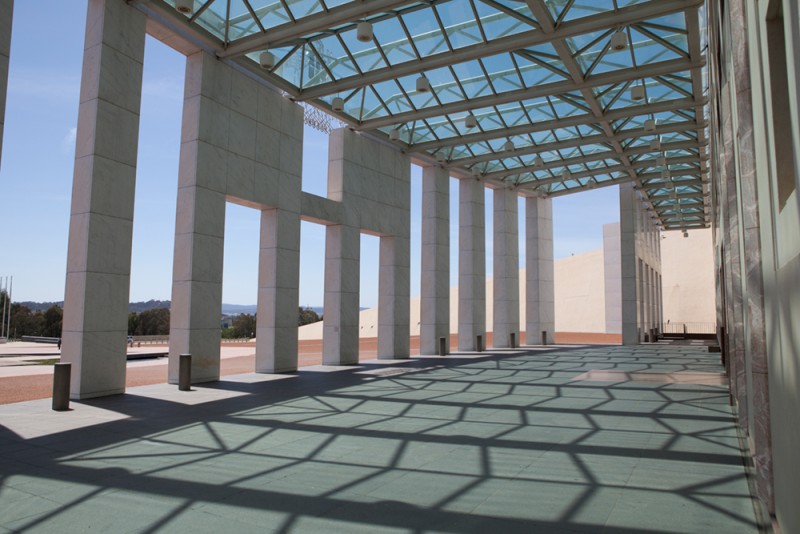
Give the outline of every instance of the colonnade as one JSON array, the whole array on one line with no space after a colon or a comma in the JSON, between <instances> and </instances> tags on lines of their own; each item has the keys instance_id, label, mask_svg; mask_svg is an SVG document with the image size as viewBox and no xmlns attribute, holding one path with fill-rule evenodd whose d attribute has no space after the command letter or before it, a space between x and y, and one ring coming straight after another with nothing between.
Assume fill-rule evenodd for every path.
<instances>
[{"instance_id":1,"label":"colonnade","mask_svg":"<svg viewBox=\"0 0 800 534\"><path fill-rule=\"evenodd\" d=\"M654 219L644 204L642 196L632 183L619 185L620 201L620 232L622 319L622 341L624 345L634 345L651 339L654 333L663 330L663 304L660 235Z\"/></svg>"},{"instance_id":2,"label":"colonnade","mask_svg":"<svg viewBox=\"0 0 800 534\"><path fill-rule=\"evenodd\" d=\"M174 252L169 367L169 382L178 381L178 355L191 352L193 382L216 381L220 376L220 319L226 202L238 203L261 211L256 372L285 372L297 370L297 318L301 219L326 225L323 363L336 365L358 362L360 233L380 236L378 358L409 357L410 247L410 159L400 151L345 129L331 132L326 198L301 191L303 128L303 110L240 67L219 60L205 51L186 49L185 42L181 50L187 54ZM145 36L149 26L145 14L121 0L89 0L69 237L62 359L73 364L71 397L86 399L125 391L126 346L135 181ZM487 319L491 320L495 348L520 344L518 190L463 177L459 183L458 302L458 351L475 351L486 345ZM450 238L449 175L447 169L437 165L423 169L421 353L437 354L441 337L449 341ZM553 233L552 200L529 195L525 200L527 289L525 330L530 344L554 342ZM634 296L647 323L656 323L660 299L660 275L656 255L640 256ZM486 318L486 272L485 189L493 186L493 232L494 316ZM1 97L5 98L10 31L3 31L0 46ZM12 1L0 0L0 25L10 27ZM635 249L652 250L640 238Z\"/></svg>"}]
</instances>

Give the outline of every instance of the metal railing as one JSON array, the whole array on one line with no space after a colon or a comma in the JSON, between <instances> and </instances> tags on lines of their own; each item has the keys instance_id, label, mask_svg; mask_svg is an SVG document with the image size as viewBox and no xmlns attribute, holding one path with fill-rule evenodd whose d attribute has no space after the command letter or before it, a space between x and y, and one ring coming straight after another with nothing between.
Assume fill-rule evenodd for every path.
<instances>
[{"instance_id":1,"label":"metal railing","mask_svg":"<svg viewBox=\"0 0 800 534\"><path fill-rule=\"evenodd\" d=\"M671 321L662 325L662 334L667 335L708 334L716 334L716 323L692 322L673 322Z\"/></svg>"}]
</instances>

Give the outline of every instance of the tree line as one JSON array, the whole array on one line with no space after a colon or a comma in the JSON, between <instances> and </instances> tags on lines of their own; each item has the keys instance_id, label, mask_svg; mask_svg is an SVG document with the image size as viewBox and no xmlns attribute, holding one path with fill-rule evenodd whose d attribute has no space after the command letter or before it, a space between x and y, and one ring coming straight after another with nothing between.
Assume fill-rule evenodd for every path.
<instances>
[{"instance_id":1,"label":"tree line","mask_svg":"<svg viewBox=\"0 0 800 534\"><path fill-rule=\"evenodd\" d=\"M33 311L25 305L17 303L12 303L10 307L10 323L9 333L11 338L19 338L23 336L61 337L63 312L61 307L56 304L52 305L44 311L41 310ZM5 313L9 313L7 309Z\"/></svg>"},{"instance_id":2,"label":"tree line","mask_svg":"<svg viewBox=\"0 0 800 534\"><path fill-rule=\"evenodd\" d=\"M27 306L21 303L12 303L10 309L10 333L12 338L20 338L24 336L61 337L63 312L62 307L55 303L45 310L32 310ZM170 310L166 307L159 307L140 312L132 311L128 313L128 336L164 336L169 335L170 321ZM231 318L221 325L222 339L251 338L255 336L256 328L256 316L242 313ZM298 326L312 323L322 320L322 317L309 307L298 307Z\"/></svg>"}]
</instances>

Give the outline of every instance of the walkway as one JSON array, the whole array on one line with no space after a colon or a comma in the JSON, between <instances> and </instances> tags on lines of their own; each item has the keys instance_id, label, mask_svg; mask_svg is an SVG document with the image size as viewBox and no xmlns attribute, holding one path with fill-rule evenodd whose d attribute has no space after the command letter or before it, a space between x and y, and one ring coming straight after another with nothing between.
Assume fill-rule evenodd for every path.
<instances>
[{"instance_id":1,"label":"walkway","mask_svg":"<svg viewBox=\"0 0 800 534\"><path fill-rule=\"evenodd\" d=\"M757 532L726 388L720 385L719 356L698 348L651 345L635 348L611 347L516 351L415 359L402 362L363 362L357 367L309 367L294 375L235 375L212 386L181 393L174 386L156 385L133 388L127 395L78 403L67 413L50 412L48 399L0 406L0 527L22 532L173 532L538 532Z\"/></svg>"}]
</instances>

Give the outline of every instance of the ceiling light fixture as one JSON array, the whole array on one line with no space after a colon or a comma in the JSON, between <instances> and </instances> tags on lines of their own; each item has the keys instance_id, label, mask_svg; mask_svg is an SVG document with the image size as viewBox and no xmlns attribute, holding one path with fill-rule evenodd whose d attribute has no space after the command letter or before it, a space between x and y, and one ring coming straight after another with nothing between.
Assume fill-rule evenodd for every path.
<instances>
[{"instance_id":1,"label":"ceiling light fixture","mask_svg":"<svg viewBox=\"0 0 800 534\"><path fill-rule=\"evenodd\" d=\"M437 162L441 163L445 162L445 156L443 152L440 152L436 154L436 158Z\"/></svg>"},{"instance_id":2,"label":"ceiling light fixture","mask_svg":"<svg viewBox=\"0 0 800 534\"><path fill-rule=\"evenodd\" d=\"M333 98L331 106L332 106L332 110L335 111L340 112L344 110L344 105L345 103L343 98L337 96Z\"/></svg>"},{"instance_id":3,"label":"ceiling light fixture","mask_svg":"<svg viewBox=\"0 0 800 534\"><path fill-rule=\"evenodd\" d=\"M389 138L391 141L395 141L399 140L399 130L397 129L391 129L389 133Z\"/></svg>"},{"instance_id":4,"label":"ceiling light fixture","mask_svg":"<svg viewBox=\"0 0 800 534\"><path fill-rule=\"evenodd\" d=\"M571 172L568 170L570 169L565 168L562 172L561 176L563 180L567 180L571 178Z\"/></svg>"},{"instance_id":5,"label":"ceiling light fixture","mask_svg":"<svg viewBox=\"0 0 800 534\"><path fill-rule=\"evenodd\" d=\"M644 131L650 132L654 131L656 127L656 123L655 119L647 119L644 123Z\"/></svg>"},{"instance_id":6,"label":"ceiling light fixture","mask_svg":"<svg viewBox=\"0 0 800 534\"><path fill-rule=\"evenodd\" d=\"M466 116L464 120L464 124L465 128L470 129L474 129L477 125L477 121L476 117L472 114L471 113Z\"/></svg>"},{"instance_id":7,"label":"ceiling light fixture","mask_svg":"<svg viewBox=\"0 0 800 534\"><path fill-rule=\"evenodd\" d=\"M513 142L511 140L507 140L504 144L503 146L503 150L507 152L510 152L515 150L515 146Z\"/></svg>"},{"instance_id":8,"label":"ceiling light fixture","mask_svg":"<svg viewBox=\"0 0 800 534\"><path fill-rule=\"evenodd\" d=\"M179 12L185 14L193 14L194 10L194 0L176 0L175 5L175 9Z\"/></svg>"},{"instance_id":9,"label":"ceiling light fixture","mask_svg":"<svg viewBox=\"0 0 800 534\"><path fill-rule=\"evenodd\" d=\"M630 92L632 100L637 101L641 101L645 99L645 90L643 85L637 85L632 87Z\"/></svg>"},{"instance_id":10,"label":"ceiling light fixture","mask_svg":"<svg viewBox=\"0 0 800 534\"><path fill-rule=\"evenodd\" d=\"M371 42L373 39L373 27L371 23L367 21L362 21L357 24L357 28L356 35L358 41L363 42Z\"/></svg>"},{"instance_id":11,"label":"ceiling light fixture","mask_svg":"<svg viewBox=\"0 0 800 534\"><path fill-rule=\"evenodd\" d=\"M615 51L620 51L625 50L628 46L628 40L624 30L620 30L613 35L610 42L611 48Z\"/></svg>"},{"instance_id":12,"label":"ceiling light fixture","mask_svg":"<svg viewBox=\"0 0 800 534\"><path fill-rule=\"evenodd\" d=\"M534 159L534 166L538 167L540 168L544 166L544 161L541 155L537 155Z\"/></svg>"},{"instance_id":13,"label":"ceiling light fixture","mask_svg":"<svg viewBox=\"0 0 800 534\"><path fill-rule=\"evenodd\" d=\"M657 137L650 141L650 149L653 151L660 151L661 149L661 144L660 137L657 136Z\"/></svg>"},{"instance_id":14,"label":"ceiling light fixture","mask_svg":"<svg viewBox=\"0 0 800 534\"><path fill-rule=\"evenodd\" d=\"M430 83L428 79L421 75L416 79L416 91L420 93L427 93L431 91L431 87Z\"/></svg>"},{"instance_id":15,"label":"ceiling light fixture","mask_svg":"<svg viewBox=\"0 0 800 534\"><path fill-rule=\"evenodd\" d=\"M264 69L272 69L275 64L275 57L271 52L265 51L260 54L259 58L259 62L260 66Z\"/></svg>"}]
</instances>

